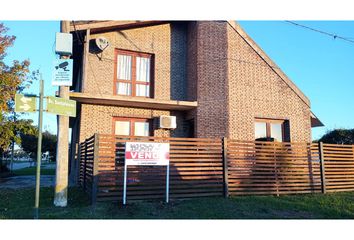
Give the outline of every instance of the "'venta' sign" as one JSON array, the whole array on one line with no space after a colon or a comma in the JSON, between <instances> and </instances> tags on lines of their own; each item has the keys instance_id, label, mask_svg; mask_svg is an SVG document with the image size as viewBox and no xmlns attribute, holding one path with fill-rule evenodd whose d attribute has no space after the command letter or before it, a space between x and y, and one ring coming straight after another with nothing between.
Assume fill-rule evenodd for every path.
<instances>
[{"instance_id":1,"label":"'venta' sign","mask_svg":"<svg viewBox=\"0 0 354 240\"><path fill-rule=\"evenodd\" d=\"M125 155L125 165L150 165L169 166L169 157L170 143L161 143L139 142L126 142Z\"/></svg>"}]
</instances>

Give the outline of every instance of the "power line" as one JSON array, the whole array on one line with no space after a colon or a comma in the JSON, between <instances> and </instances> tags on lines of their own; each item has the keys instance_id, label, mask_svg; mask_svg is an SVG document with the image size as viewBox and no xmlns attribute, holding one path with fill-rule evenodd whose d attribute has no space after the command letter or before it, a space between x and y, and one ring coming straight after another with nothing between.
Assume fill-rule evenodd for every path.
<instances>
[{"instance_id":1,"label":"power line","mask_svg":"<svg viewBox=\"0 0 354 240\"><path fill-rule=\"evenodd\" d=\"M321 30L315 29L311 27L306 26L301 24L296 23L292 21L284 21L286 22L294 25L300 27L313 31L329 36L333 37L335 39L339 39L352 43L354 43L354 40L351 40L348 38L343 37L336 34L326 32Z\"/></svg>"}]
</instances>

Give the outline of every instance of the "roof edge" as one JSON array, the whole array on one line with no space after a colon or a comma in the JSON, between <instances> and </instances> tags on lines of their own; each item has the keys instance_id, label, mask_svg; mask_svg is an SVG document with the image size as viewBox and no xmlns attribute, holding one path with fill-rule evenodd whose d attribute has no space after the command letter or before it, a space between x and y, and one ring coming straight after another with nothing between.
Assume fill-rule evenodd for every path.
<instances>
[{"instance_id":1,"label":"roof edge","mask_svg":"<svg viewBox=\"0 0 354 240\"><path fill-rule=\"evenodd\" d=\"M251 38L241 27L236 21L232 20L228 20L227 22L248 44L272 69L300 98L309 108L310 106L310 101L300 89L289 79L286 75L268 56Z\"/></svg>"},{"instance_id":2,"label":"roof edge","mask_svg":"<svg viewBox=\"0 0 354 240\"><path fill-rule=\"evenodd\" d=\"M121 21L115 21L111 20L109 21L88 22L86 23L75 23L75 21L70 21L70 31L78 31L83 30L90 29L92 33L106 31L112 31L116 29L120 29L135 28L149 26L162 24L170 22L168 21L150 21L146 20L138 21L140 20L132 21L125 20Z\"/></svg>"}]
</instances>

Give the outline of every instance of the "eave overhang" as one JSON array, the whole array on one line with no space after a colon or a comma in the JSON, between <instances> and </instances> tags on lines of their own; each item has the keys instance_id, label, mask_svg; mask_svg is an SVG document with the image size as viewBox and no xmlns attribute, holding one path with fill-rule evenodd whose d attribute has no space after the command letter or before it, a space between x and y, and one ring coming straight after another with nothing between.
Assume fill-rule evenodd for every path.
<instances>
[{"instance_id":1,"label":"eave overhang","mask_svg":"<svg viewBox=\"0 0 354 240\"><path fill-rule=\"evenodd\" d=\"M320 127L325 126L317 117L312 111L311 113L311 127Z\"/></svg>"},{"instance_id":2,"label":"eave overhang","mask_svg":"<svg viewBox=\"0 0 354 240\"><path fill-rule=\"evenodd\" d=\"M180 110L182 111L191 110L197 107L198 105L196 101L187 101L167 100L163 100L150 98L136 97L121 96L111 95L105 95L85 93L75 92L69 92L70 99L74 100L80 103L86 104L101 105L115 106L126 107L132 107L152 109L167 110Z\"/></svg>"}]
</instances>

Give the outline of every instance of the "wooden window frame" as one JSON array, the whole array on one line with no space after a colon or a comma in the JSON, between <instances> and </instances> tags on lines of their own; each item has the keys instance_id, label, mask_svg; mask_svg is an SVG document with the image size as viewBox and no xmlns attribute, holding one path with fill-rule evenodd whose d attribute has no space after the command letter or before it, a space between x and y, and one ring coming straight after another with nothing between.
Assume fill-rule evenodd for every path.
<instances>
[{"instance_id":1,"label":"wooden window frame","mask_svg":"<svg viewBox=\"0 0 354 240\"><path fill-rule=\"evenodd\" d=\"M279 119L272 119L260 118L256 118L255 120L255 124L256 122L265 123L266 123L266 138L271 138L271 123L279 123L281 124L282 136L282 142L284 142L286 138L285 133L285 121L287 120Z\"/></svg>"},{"instance_id":2,"label":"wooden window frame","mask_svg":"<svg viewBox=\"0 0 354 240\"><path fill-rule=\"evenodd\" d=\"M147 98L154 98L154 55L152 54L132 51L120 49L115 49L114 71L114 74L113 95L126 96L136 97ZM124 55L128 55L132 57L131 76L131 80L127 80L117 79L117 72L118 56L119 54ZM150 82L148 83L136 80L136 57L143 57L150 58ZM117 83L120 83L118 82L126 83L130 83L131 85L131 95L119 94L117 92ZM136 96L136 88L137 84L146 85L150 86L149 97L143 96Z\"/></svg>"},{"instance_id":3,"label":"wooden window frame","mask_svg":"<svg viewBox=\"0 0 354 240\"><path fill-rule=\"evenodd\" d=\"M126 136L133 137L145 137L143 136L135 136L134 134L135 126L135 122L145 122L149 123L149 136L153 136L153 124L152 119L140 118L121 117L120 117L113 117L112 127L113 131L113 135L116 135L115 126L116 126L115 122L118 121L125 121L130 122L130 134Z\"/></svg>"}]
</instances>

